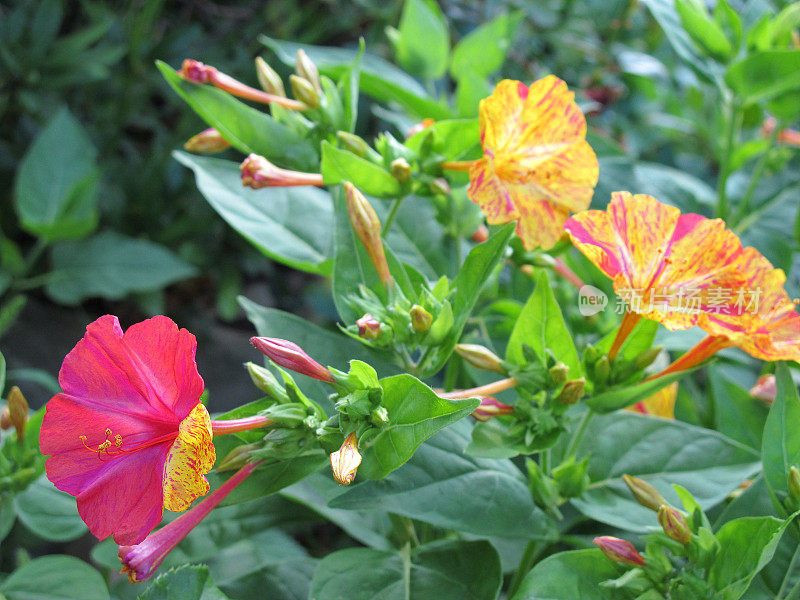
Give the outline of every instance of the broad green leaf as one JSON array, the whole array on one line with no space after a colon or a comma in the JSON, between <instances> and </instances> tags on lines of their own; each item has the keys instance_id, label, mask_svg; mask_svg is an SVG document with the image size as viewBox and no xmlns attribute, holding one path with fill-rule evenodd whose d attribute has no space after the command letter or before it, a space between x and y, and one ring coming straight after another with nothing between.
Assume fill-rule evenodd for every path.
<instances>
[{"instance_id":1,"label":"broad green leaf","mask_svg":"<svg viewBox=\"0 0 800 600\"><path fill-rule=\"evenodd\" d=\"M457 79L466 71L471 71L484 78L490 76L502 66L512 42L519 24L524 16L523 12L519 11L500 15L491 21L478 27L462 38L454 48L450 69L451 74Z\"/></svg>"},{"instance_id":2,"label":"broad green leaf","mask_svg":"<svg viewBox=\"0 0 800 600\"><path fill-rule=\"evenodd\" d=\"M70 556L50 555L32 560L15 571L0 584L0 594L9 600L109 600L107 585L100 573L81 560Z\"/></svg>"},{"instance_id":3,"label":"broad green leaf","mask_svg":"<svg viewBox=\"0 0 800 600\"><path fill-rule=\"evenodd\" d=\"M253 153L262 155L280 166L304 170L312 169L317 165L318 155L313 145L292 129L285 125L274 120L267 114L249 106L226 92L206 84L199 84L185 80L174 70L165 63L157 61L157 65L162 74L170 85L210 127L217 129L226 140L238 150L246 154Z\"/></svg>"},{"instance_id":4,"label":"broad green leaf","mask_svg":"<svg viewBox=\"0 0 800 600\"><path fill-rule=\"evenodd\" d=\"M518 468L510 461L477 458L466 454L465 450L470 441L471 428L467 422L460 422L441 431L422 445L405 465L382 480L359 483L330 502L331 507L351 510L388 511L430 523L435 526L479 535L531 539L551 539L556 532L551 519L533 504L526 482Z\"/></svg>"},{"instance_id":5,"label":"broad green leaf","mask_svg":"<svg viewBox=\"0 0 800 600\"><path fill-rule=\"evenodd\" d=\"M322 141L322 156L320 168L325 185L334 185L348 181L365 194L377 197L392 197L400 193L400 183L387 170L378 165L347 150L337 148L326 141Z\"/></svg>"},{"instance_id":6,"label":"broad green leaf","mask_svg":"<svg viewBox=\"0 0 800 600\"><path fill-rule=\"evenodd\" d=\"M787 92L800 90L800 50L796 49L789 50L772 50L754 53L730 66L725 76L726 82L742 100L748 103L758 102L770 99Z\"/></svg>"},{"instance_id":7,"label":"broad green leaf","mask_svg":"<svg viewBox=\"0 0 800 600\"><path fill-rule=\"evenodd\" d=\"M768 410L762 402L755 401L749 392L727 379L715 368L709 367L708 372L714 406L715 429L731 438L760 451L762 444L762 435Z\"/></svg>"},{"instance_id":8,"label":"broad green leaf","mask_svg":"<svg viewBox=\"0 0 800 600\"><path fill-rule=\"evenodd\" d=\"M785 363L778 363L776 370L777 395L768 415L764 430L762 447L761 451L765 478L770 489L774 494L778 494L782 497L788 494L788 474L791 466L800 466L800 416L800 399L788 367Z\"/></svg>"},{"instance_id":9,"label":"broad green leaf","mask_svg":"<svg viewBox=\"0 0 800 600\"><path fill-rule=\"evenodd\" d=\"M207 567L199 565L183 565L159 575L145 592L140 596L138 600L226 600L227 598L214 584L211 578Z\"/></svg>"},{"instance_id":10,"label":"broad green leaf","mask_svg":"<svg viewBox=\"0 0 800 600\"><path fill-rule=\"evenodd\" d=\"M459 117L478 117L480 101L492 94L492 88L485 78L465 67L458 77L455 98L455 103Z\"/></svg>"},{"instance_id":11,"label":"broad green leaf","mask_svg":"<svg viewBox=\"0 0 800 600\"><path fill-rule=\"evenodd\" d=\"M544 365L548 364L546 350L552 351L556 358L570 368L569 378L574 379L580 377L582 373L581 364L570 332L565 323L559 306L552 291L546 271L540 268L536 276L536 287L520 313L510 337L506 352L506 361L523 366L526 362L523 352L523 346L530 346Z\"/></svg>"},{"instance_id":12,"label":"broad green leaf","mask_svg":"<svg viewBox=\"0 0 800 600\"><path fill-rule=\"evenodd\" d=\"M406 147L418 153L428 136L433 136L432 150L436 153L441 155L447 160L455 160L478 157L481 151L480 144L478 119L474 118L452 119L438 121L409 138L406 142Z\"/></svg>"},{"instance_id":13,"label":"broad green leaf","mask_svg":"<svg viewBox=\"0 0 800 600\"><path fill-rule=\"evenodd\" d=\"M726 523L716 535L721 547L709 572L709 581L717 592L715 598L722 600L738 600L749 586L754 576L771 561L782 536L791 519L784 521L763 515L762 517L744 517Z\"/></svg>"},{"instance_id":14,"label":"broad green leaf","mask_svg":"<svg viewBox=\"0 0 800 600\"><path fill-rule=\"evenodd\" d=\"M22 227L32 234L50 241L81 238L91 232L97 225L96 195L98 179L98 170L95 162L97 152L81 125L67 110L63 109L56 114L35 140L20 164L16 178L14 193L15 208Z\"/></svg>"},{"instance_id":15,"label":"broad green leaf","mask_svg":"<svg viewBox=\"0 0 800 600\"><path fill-rule=\"evenodd\" d=\"M328 555L320 562L314 575L310 597L316 600L373 600L377 598L384 600L434 599L441 600L494 600L499 592L502 581L500 560L496 550L487 541L447 541L443 540L421 546L407 553L359 548L341 550Z\"/></svg>"},{"instance_id":16,"label":"broad green leaf","mask_svg":"<svg viewBox=\"0 0 800 600\"><path fill-rule=\"evenodd\" d=\"M38 536L46 540L59 541L68 541L79 537L86 532L87 528L78 513L75 499L71 496L56 489L43 474L37 481L32 484L23 492L14 498L14 503L19 520L29 529Z\"/></svg>"},{"instance_id":17,"label":"broad green leaf","mask_svg":"<svg viewBox=\"0 0 800 600\"><path fill-rule=\"evenodd\" d=\"M331 197L326 191L311 186L278 188L251 189L242 185L238 165L230 161L213 158L196 156L182 152L176 152L172 155L180 162L194 171L199 191L226 222L269 258L299 270L321 274L330 274L331 266L329 260L332 246L331 223L333 217Z\"/></svg>"},{"instance_id":18,"label":"broad green leaf","mask_svg":"<svg viewBox=\"0 0 800 600\"><path fill-rule=\"evenodd\" d=\"M675 7L685 30L696 44L714 58L724 61L730 59L733 52L733 47L718 23L711 18L702 0L675 0Z\"/></svg>"},{"instance_id":19,"label":"broad green leaf","mask_svg":"<svg viewBox=\"0 0 800 600\"><path fill-rule=\"evenodd\" d=\"M592 482L584 495L572 501L573 505L586 516L628 531L645 531L657 527L655 514L636 502L621 478L624 473L640 478L655 486L670 503L680 505L672 485L677 484L689 490L704 510L721 502L727 495L759 470L758 455L753 450L714 431L675 421L625 412L594 417L577 452L578 457L590 453L589 474Z\"/></svg>"},{"instance_id":20,"label":"broad green leaf","mask_svg":"<svg viewBox=\"0 0 800 600\"><path fill-rule=\"evenodd\" d=\"M448 63L450 47L450 40L445 17L435 0L405 0L398 28L398 35L395 41L395 50L398 62L408 71L425 79L435 79L444 75Z\"/></svg>"},{"instance_id":21,"label":"broad green leaf","mask_svg":"<svg viewBox=\"0 0 800 600\"><path fill-rule=\"evenodd\" d=\"M14 524L16 517L16 512L11 494L7 493L0 496L0 542L7 536Z\"/></svg>"},{"instance_id":22,"label":"broad green leaf","mask_svg":"<svg viewBox=\"0 0 800 600\"><path fill-rule=\"evenodd\" d=\"M62 304L75 305L87 298L99 296L110 299L120 299L130 293L157 290L177 281L196 275L196 269L162 246L146 240L127 237L109 230L82 241L62 242L52 248L52 270L45 289L49 297Z\"/></svg>"},{"instance_id":23,"label":"broad green leaf","mask_svg":"<svg viewBox=\"0 0 800 600\"><path fill-rule=\"evenodd\" d=\"M619 358L627 360L633 360L641 353L653 347L655 337L659 329L658 322L642 318L635 326L621 346L617 354ZM600 354L607 354L610 350L616 335L617 331L616 328L594 346Z\"/></svg>"},{"instance_id":24,"label":"broad green leaf","mask_svg":"<svg viewBox=\"0 0 800 600\"><path fill-rule=\"evenodd\" d=\"M763 584L771 593L765 596L765 600L773 600L777 597L780 590L790 590L800 582L800 546L792 535L782 536L776 549L773 559L760 571L758 579L754 580L751 590L761 580ZM745 598L750 598L750 591Z\"/></svg>"},{"instance_id":25,"label":"broad green leaf","mask_svg":"<svg viewBox=\"0 0 800 600\"><path fill-rule=\"evenodd\" d=\"M663 388L681 379L692 371L681 371L638 383L634 385L625 387L615 387L598 394L589 396L584 400L589 407L599 413L608 413L630 406L651 396Z\"/></svg>"},{"instance_id":26,"label":"broad green leaf","mask_svg":"<svg viewBox=\"0 0 800 600\"><path fill-rule=\"evenodd\" d=\"M358 472L360 476L370 479L381 479L409 460L421 443L440 430L467 416L480 405L480 399L475 398L454 400L439 397L432 389L411 375L404 374L382 379L380 383L383 390L382 405L389 413L389 424L380 430L376 436L359 447L364 457Z\"/></svg>"},{"instance_id":27,"label":"broad green leaf","mask_svg":"<svg viewBox=\"0 0 800 600\"><path fill-rule=\"evenodd\" d=\"M413 196L406 196L396 213L395 219L385 239L392 252L400 263L412 266L430 281L436 281L448 268L448 258L445 252L445 230L436 219L435 210L429 198ZM390 206L384 203L377 203L376 211L384 223Z\"/></svg>"},{"instance_id":28,"label":"broad green leaf","mask_svg":"<svg viewBox=\"0 0 800 600\"><path fill-rule=\"evenodd\" d=\"M420 83L403 71L380 57L366 52L361 57L360 92L368 95L380 102L396 103L403 107L418 118L446 119L452 116L445 103L432 99ZM260 41L275 52L282 62L290 66L295 66L297 50L302 48L318 67L321 72L336 80L344 72L357 56L358 52L354 50L330 47L314 46L273 39L262 35Z\"/></svg>"},{"instance_id":29,"label":"broad green leaf","mask_svg":"<svg viewBox=\"0 0 800 600\"><path fill-rule=\"evenodd\" d=\"M523 580L518 591L510 600L610 600L614 598L613 591L599 586L604 581L618 578L624 570L610 561L598 550L592 549L558 553L547 558L535 566Z\"/></svg>"}]
</instances>

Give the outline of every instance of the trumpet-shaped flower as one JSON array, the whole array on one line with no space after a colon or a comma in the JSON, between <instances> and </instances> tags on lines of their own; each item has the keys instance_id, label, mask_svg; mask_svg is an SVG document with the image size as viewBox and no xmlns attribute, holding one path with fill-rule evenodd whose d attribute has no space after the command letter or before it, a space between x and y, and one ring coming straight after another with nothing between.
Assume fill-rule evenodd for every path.
<instances>
[{"instance_id":1,"label":"trumpet-shaped flower","mask_svg":"<svg viewBox=\"0 0 800 600\"><path fill-rule=\"evenodd\" d=\"M116 317L107 314L89 325L85 335L65 358L59 374L59 382L63 390L48 402L40 434L41 453L51 456L46 461L47 477L60 489L76 497L79 513L93 534L102 540L112 534L118 544L138 544L161 521L163 509L182 511L210 489L204 475L212 468L215 458L210 418L200 399L205 385L195 364L196 342L194 336L164 316L155 317L132 326L123 332Z\"/></svg>"},{"instance_id":2,"label":"trumpet-shaped flower","mask_svg":"<svg viewBox=\"0 0 800 600\"><path fill-rule=\"evenodd\" d=\"M563 236L563 225L570 213L586 209L590 203L599 172L597 159L586 139L586 121L564 82L553 76L546 76L529 87L518 81L502 80L490 96L479 103L480 133L484 156L470 165L469 197L481 206L490 224L518 221L517 232L526 249L551 248Z\"/></svg>"}]
</instances>

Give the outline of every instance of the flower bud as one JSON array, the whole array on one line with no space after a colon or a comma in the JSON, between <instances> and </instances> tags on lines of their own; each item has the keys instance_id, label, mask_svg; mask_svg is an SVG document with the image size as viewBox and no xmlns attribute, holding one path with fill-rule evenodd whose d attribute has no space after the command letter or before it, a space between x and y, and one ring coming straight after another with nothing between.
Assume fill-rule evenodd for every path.
<instances>
[{"instance_id":1,"label":"flower bud","mask_svg":"<svg viewBox=\"0 0 800 600\"><path fill-rule=\"evenodd\" d=\"M390 420L388 412L383 406L379 406L372 410L370 414L370 419L373 425L377 427L382 427L388 424Z\"/></svg>"},{"instance_id":2,"label":"flower bud","mask_svg":"<svg viewBox=\"0 0 800 600\"><path fill-rule=\"evenodd\" d=\"M343 485L349 485L354 480L358 468L363 458L358 451L358 439L355 432L351 432L345 439L340 449L330 455L330 460L334 479L339 483Z\"/></svg>"},{"instance_id":3,"label":"flower bud","mask_svg":"<svg viewBox=\"0 0 800 600\"><path fill-rule=\"evenodd\" d=\"M442 178L436 178L431 181L430 185L430 189L434 194L447 195L451 194L451 189L446 179Z\"/></svg>"},{"instance_id":4,"label":"flower bud","mask_svg":"<svg viewBox=\"0 0 800 600\"><path fill-rule=\"evenodd\" d=\"M370 159L374 157L380 157L377 154L364 139L357 135L344 131L337 131L336 135L342 147L363 158Z\"/></svg>"},{"instance_id":5,"label":"flower bud","mask_svg":"<svg viewBox=\"0 0 800 600\"><path fill-rule=\"evenodd\" d=\"M622 479L628 487L635 499L643 506L654 511L658 511L661 506L667 504L665 499L662 496L652 485L641 479L623 473Z\"/></svg>"},{"instance_id":6,"label":"flower bud","mask_svg":"<svg viewBox=\"0 0 800 600\"><path fill-rule=\"evenodd\" d=\"M318 69L314 63L302 49L298 49L296 60L296 65L295 69L298 76L308 81L313 87L316 92L320 94L322 90Z\"/></svg>"},{"instance_id":7,"label":"flower bud","mask_svg":"<svg viewBox=\"0 0 800 600\"><path fill-rule=\"evenodd\" d=\"M482 399L479 407L472 412L472 417L481 422L485 422L495 417L512 414L514 411L514 407L503 403L492 397L489 396Z\"/></svg>"},{"instance_id":8,"label":"flower bud","mask_svg":"<svg viewBox=\"0 0 800 600\"><path fill-rule=\"evenodd\" d=\"M433 320L432 314L418 304L414 304L411 308L409 312L413 329L418 333L426 333L430 330Z\"/></svg>"},{"instance_id":9,"label":"flower bud","mask_svg":"<svg viewBox=\"0 0 800 600\"><path fill-rule=\"evenodd\" d=\"M569 366L562 362L558 362L557 364L550 368L549 372L552 379L555 384L560 384L566 382L568 378L570 369L569 370Z\"/></svg>"},{"instance_id":10,"label":"flower bud","mask_svg":"<svg viewBox=\"0 0 800 600\"><path fill-rule=\"evenodd\" d=\"M196 83L207 83L212 81L217 69L211 66L206 65L199 61L191 59L185 59L180 70L178 71L178 75L187 80Z\"/></svg>"},{"instance_id":11,"label":"flower bud","mask_svg":"<svg viewBox=\"0 0 800 600\"><path fill-rule=\"evenodd\" d=\"M412 126L408 131L406 137L409 138L433 125L435 121L431 118L427 118Z\"/></svg>"},{"instance_id":12,"label":"flower bud","mask_svg":"<svg viewBox=\"0 0 800 600\"><path fill-rule=\"evenodd\" d=\"M192 137L184 143L184 149L191 152L212 154L221 152L232 146L229 142L223 138L219 131L213 128L209 128Z\"/></svg>"},{"instance_id":13,"label":"flower bud","mask_svg":"<svg viewBox=\"0 0 800 600\"><path fill-rule=\"evenodd\" d=\"M603 384L607 382L610 374L610 362L608 356L604 355L596 361L594 368L594 381L598 384Z\"/></svg>"},{"instance_id":14,"label":"flower bud","mask_svg":"<svg viewBox=\"0 0 800 600\"><path fill-rule=\"evenodd\" d=\"M651 348L639 354L634 361L634 368L637 370L645 369L653 363L662 351L662 346Z\"/></svg>"},{"instance_id":15,"label":"flower bud","mask_svg":"<svg viewBox=\"0 0 800 600\"><path fill-rule=\"evenodd\" d=\"M260 189L266 187L313 186L322 186L323 182L321 174L307 173L283 169L278 167L262 156L255 154L250 154L240 165L242 185L255 189Z\"/></svg>"},{"instance_id":16,"label":"flower bud","mask_svg":"<svg viewBox=\"0 0 800 600\"><path fill-rule=\"evenodd\" d=\"M320 104L320 98L319 94L312 84L306 79L292 74L289 77L290 84L294 97L306 105L310 108L317 108Z\"/></svg>"},{"instance_id":17,"label":"flower bud","mask_svg":"<svg viewBox=\"0 0 800 600\"><path fill-rule=\"evenodd\" d=\"M483 243L489 239L489 231L487 226L482 224L475 231L471 236L471 240L477 243Z\"/></svg>"},{"instance_id":18,"label":"flower bud","mask_svg":"<svg viewBox=\"0 0 800 600\"><path fill-rule=\"evenodd\" d=\"M257 388L274 398L282 402L289 402L289 397L284 388L278 381L271 371L261 366L251 362L247 362L244 367L247 369L252 381Z\"/></svg>"},{"instance_id":19,"label":"flower bud","mask_svg":"<svg viewBox=\"0 0 800 600\"><path fill-rule=\"evenodd\" d=\"M10 415L10 411L7 405L0 410L0 429L6 430L12 427L13 425L11 421Z\"/></svg>"},{"instance_id":20,"label":"flower bud","mask_svg":"<svg viewBox=\"0 0 800 600\"><path fill-rule=\"evenodd\" d=\"M489 349L481 345L475 344L457 344L455 348L456 353L460 355L467 363L479 369L505 374L506 370L503 366L501 359Z\"/></svg>"},{"instance_id":21,"label":"flower bud","mask_svg":"<svg viewBox=\"0 0 800 600\"><path fill-rule=\"evenodd\" d=\"M645 559L635 548L630 542L617 538L609 536L595 537L593 543L612 561L618 563L636 566L645 566Z\"/></svg>"},{"instance_id":22,"label":"flower bud","mask_svg":"<svg viewBox=\"0 0 800 600\"><path fill-rule=\"evenodd\" d=\"M776 380L774 375L764 375L759 378L756 383L750 391L752 397L771 405L775 400L777 393Z\"/></svg>"},{"instance_id":23,"label":"flower bud","mask_svg":"<svg viewBox=\"0 0 800 600\"><path fill-rule=\"evenodd\" d=\"M381 335L381 323L369 313L367 313L356 321L359 336L368 340L375 340Z\"/></svg>"},{"instance_id":24,"label":"flower bud","mask_svg":"<svg viewBox=\"0 0 800 600\"><path fill-rule=\"evenodd\" d=\"M298 345L284 339L263 337L251 337L251 343L277 365L325 382L333 382L334 379L330 371L307 355Z\"/></svg>"},{"instance_id":25,"label":"flower bud","mask_svg":"<svg viewBox=\"0 0 800 600\"><path fill-rule=\"evenodd\" d=\"M411 168L408 162L405 158L400 157L393 160L390 165L390 168L392 176L401 183L407 182L411 176Z\"/></svg>"},{"instance_id":26,"label":"flower bud","mask_svg":"<svg viewBox=\"0 0 800 600\"><path fill-rule=\"evenodd\" d=\"M585 395L585 378L581 377L581 378L566 382L558 398L560 403L566 405L571 405L576 403Z\"/></svg>"},{"instance_id":27,"label":"flower bud","mask_svg":"<svg viewBox=\"0 0 800 600\"><path fill-rule=\"evenodd\" d=\"M250 458L250 453L261 448L261 443L253 443L251 444L243 444L235 447L219 462L215 466L215 471L222 471L238 469L247 464Z\"/></svg>"},{"instance_id":28,"label":"flower bud","mask_svg":"<svg viewBox=\"0 0 800 600\"><path fill-rule=\"evenodd\" d=\"M381 280L386 286L392 286L392 281L381 237L381 224L373 208L359 190L349 182L345 182L344 186L346 194L347 208L352 228L366 249Z\"/></svg>"},{"instance_id":29,"label":"flower bud","mask_svg":"<svg viewBox=\"0 0 800 600\"><path fill-rule=\"evenodd\" d=\"M788 486L790 494L795 500L800 500L800 470L794 465L790 467L788 479Z\"/></svg>"},{"instance_id":30,"label":"flower bud","mask_svg":"<svg viewBox=\"0 0 800 600\"><path fill-rule=\"evenodd\" d=\"M23 442L25 435L25 426L27 422L29 409L28 404L18 386L13 386L10 390L7 398L10 420L16 431L18 442Z\"/></svg>"},{"instance_id":31,"label":"flower bud","mask_svg":"<svg viewBox=\"0 0 800 600\"><path fill-rule=\"evenodd\" d=\"M673 540L684 545L690 542L692 538L692 533L685 516L679 511L665 504L659 507L657 517L659 523L667 536Z\"/></svg>"},{"instance_id":32,"label":"flower bud","mask_svg":"<svg viewBox=\"0 0 800 600\"><path fill-rule=\"evenodd\" d=\"M264 91L272 95L285 97L285 90L283 82L279 74L261 57L256 57L255 62L256 72L259 84Z\"/></svg>"}]
</instances>

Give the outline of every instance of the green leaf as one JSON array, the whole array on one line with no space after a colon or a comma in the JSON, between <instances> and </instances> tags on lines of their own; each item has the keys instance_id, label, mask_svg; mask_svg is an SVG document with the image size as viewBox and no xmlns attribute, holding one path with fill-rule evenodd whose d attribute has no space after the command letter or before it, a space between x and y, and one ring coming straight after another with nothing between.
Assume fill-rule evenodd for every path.
<instances>
[{"instance_id":1,"label":"green leaf","mask_svg":"<svg viewBox=\"0 0 800 600\"><path fill-rule=\"evenodd\" d=\"M496 550L487 541L438 541L416 548L411 553L357 548L341 550L325 557L315 570L310 597L316 600L375 600L399 600L435 598L439 600L494 600L499 592L502 581L500 560Z\"/></svg>"},{"instance_id":2,"label":"green leaf","mask_svg":"<svg viewBox=\"0 0 800 600\"><path fill-rule=\"evenodd\" d=\"M75 499L71 496L56 489L43 474L23 492L15 497L14 503L19 520L29 529L38 536L46 540L59 541L67 541L78 538L86 532L87 528L78 513Z\"/></svg>"},{"instance_id":3,"label":"green leaf","mask_svg":"<svg viewBox=\"0 0 800 600\"><path fill-rule=\"evenodd\" d=\"M22 160L17 173L14 192L15 208L23 228L33 234L49 241L81 238L93 230L97 224L96 195L98 179L98 170L95 162L97 152L80 124L67 110L63 109L58 112L38 136Z\"/></svg>"},{"instance_id":4,"label":"green leaf","mask_svg":"<svg viewBox=\"0 0 800 600\"><path fill-rule=\"evenodd\" d=\"M488 97L492 92L492 88L483 76L477 74L465 67L457 78L456 99L456 106L460 117L476 117L479 113L479 106L481 100Z\"/></svg>"},{"instance_id":5,"label":"green leaf","mask_svg":"<svg viewBox=\"0 0 800 600\"><path fill-rule=\"evenodd\" d=\"M632 405L651 396L661 389L682 378L694 369L665 375L651 380L647 380L632 386L611 388L595 395L590 396L585 399L586 404L593 410L599 413L610 413Z\"/></svg>"},{"instance_id":6,"label":"green leaf","mask_svg":"<svg viewBox=\"0 0 800 600\"><path fill-rule=\"evenodd\" d=\"M194 171L199 191L226 222L260 251L271 259L299 270L326 275L330 274L331 264L329 260L331 252L332 238L330 225L333 215L330 195L326 191L309 186L253 190L242 185L238 165L230 161L207 157L201 157L182 152L176 152L172 155L181 163Z\"/></svg>"},{"instance_id":7,"label":"green leaf","mask_svg":"<svg viewBox=\"0 0 800 600\"><path fill-rule=\"evenodd\" d=\"M450 40L445 18L437 3L432 0L405 0L398 28L399 34L395 43L395 50L398 62L408 71L425 79L435 79L441 77L446 71L449 56Z\"/></svg>"},{"instance_id":8,"label":"green leaf","mask_svg":"<svg viewBox=\"0 0 800 600\"><path fill-rule=\"evenodd\" d=\"M382 480L360 483L331 501L330 506L334 508L370 511L388 511L429 523L435 526L478 535L530 539L551 539L555 534L554 524L543 511L534 505L525 480L517 467L509 460L482 459L467 455L465 450L470 440L471 426L463 421L441 431L420 447L408 463Z\"/></svg>"},{"instance_id":9,"label":"green leaf","mask_svg":"<svg viewBox=\"0 0 800 600\"><path fill-rule=\"evenodd\" d=\"M733 47L720 26L708 13L703 0L675 0L675 7L685 30L696 44L714 58L723 61L730 59L733 53Z\"/></svg>"},{"instance_id":10,"label":"green leaf","mask_svg":"<svg viewBox=\"0 0 800 600\"><path fill-rule=\"evenodd\" d=\"M592 482L583 496L572 501L573 505L586 516L629 531L646 531L656 526L655 514L635 501L621 478L624 473L643 479L653 485L671 504L680 504L672 485L677 484L689 490L704 510L722 501L745 480L759 471L758 455L749 448L714 431L675 421L623 412L597 417L592 421L577 452L578 457L590 453L589 474Z\"/></svg>"},{"instance_id":11,"label":"green leaf","mask_svg":"<svg viewBox=\"0 0 800 600\"><path fill-rule=\"evenodd\" d=\"M14 524L16 519L16 513L12 495L7 493L0 496L0 542L7 536Z\"/></svg>"},{"instance_id":12,"label":"green leaf","mask_svg":"<svg viewBox=\"0 0 800 600\"><path fill-rule=\"evenodd\" d=\"M788 484L788 474L791 466L800 466L800 430L797 425L800 421L800 399L787 364L777 363L776 372L777 395L768 415L764 430L761 452L765 479L772 493L783 497L789 493Z\"/></svg>"},{"instance_id":13,"label":"green leaf","mask_svg":"<svg viewBox=\"0 0 800 600\"><path fill-rule=\"evenodd\" d=\"M779 95L800 89L800 50L796 49L789 50L772 50L754 53L730 66L725 76L726 82L745 103L755 103L774 98Z\"/></svg>"},{"instance_id":14,"label":"green leaf","mask_svg":"<svg viewBox=\"0 0 800 600\"><path fill-rule=\"evenodd\" d=\"M536 275L536 287L518 317L508 343L505 360L524 367L527 362L522 351L525 345L533 349L543 365L547 365L547 350L551 351L559 361L564 362L570 369L569 378L574 379L580 377L582 373L581 364L570 332L567 327L557 301L552 291L546 271L541 268Z\"/></svg>"},{"instance_id":15,"label":"green leaf","mask_svg":"<svg viewBox=\"0 0 800 600\"><path fill-rule=\"evenodd\" d=\"M169 571L158 576L144 593L140 595L138 600L223 600L227 598L214 584L211 578L207 567L198 565L185 565Z\"/></svg>"},{"instance_id":16,"label":"green leaf","mask_svg":"<svg viewBox=\"0 0 800 600\"><path fill-rule=\"evenodd\" d=\"M108 600L109 596L106 584L101 574L81 560L70 556L50 555L30 561L15 571L0 584L0 594L9 600Z\"/></svg>"},{"instance_id":17,"label":"green leaf","mask_svg":"<svg viewBox=\"0 0 800 600\"><path fill-rule=\"evenodd\" d=\"M59 243L52 248L52 262L53 270L48 279L45 292L54 300L64 304L75 305L87 298L99 296L110 299L119 299L133 292L157 290L176 281L196 276L196 269L162 246L146 240L127 237L111 231L107 231L81 241Z\"/></svg>"},{"instance_id":18,"label":"green leaf","mask_svg":"<svg viewBox=\"0 0 800 600\"><path fill-rule=\"evenodd\" d=\"M7 366L6 361L1 351L0 353L0 397L2 397L5 388L7 372Z\"/></svg>"},{"instance_id":19,"label":"green leaf","mask_svg":"<svg viewBox=\"0 0 800 600\"><path fill-rule=\"evenodd\" d=\"M255 153L264 156L280 166L302 170L307 170L317 167L318 155L312 144L288 126L277 122L268 115L245 104L226 92L206 84L199 84L185 80L174 70L165 63L157 61L157 66L169 84L209 126L217 129L226 140L238 150L246 154Z\"/></svg>"},{"instance_id":20,"label":"green leaf","mask_svg":"<svg viewBox=\"0 0 800 600\"><path fill-rule=\"evenodd\" d=\"M360 476L370 479L381 479L409 460L421 443L440 430L467 416L480 405L480 400L476 398L454 400L441 398L426 385L411 375L404 374L382 379L380 383L383 390L382 405L389 412L389 424L380 430L377 435L365 444L360 445L363 458L359 471Z\"/></svg>"},{"instance_id":21,"label":"green leaf","mask_svg":"<svg viewBox=\"0 0 800 600\"><path fill-rule=\"evenodd\" d=\"M406 141L406 146L415 152L419 152L428 136L433 136L432 150L447 160L457 160L476 157L480 155L479 123L477 118L470 118L466 119L452 119L437 121L432 125L415 134Z\"/></svg>"},{"instance_id":22,"label":"green leaf","mask_svg":"<svg viewBox=\"0 0 800 600\"><path fill-rule=\"evenodd\" d=\"M762 435L768 410L762 402L755 401L748 391L723 377L719 370L709 366L708 372L714 406L715 429L731 438L759 451L762 445Z\"/></svg>"},{"instance_id":23,"label":"green leaf","mask_svg":"<svg viewBox=\"0 0 800 600\"><path fill-rule=\"evenodd\" d=\"M322 141L322 150L321 171L325 185L334 185L348 181L365 194L377 197L391 197L400 194L400 183L386 169L347 150L337 148L326 141Z\"/></svg>"},{"instance_id":24,"label":"green leaf","mask_svg":"<svg viewBox=\"0 0 800 600\"><path fill-rule=\"evenodd\" d=\"M510 600L611 600L612 592L600 586L603 581L617 578L623 571L603 555L599 550L592 549L558 553L547 558L535 566L523 580L518 591Z\"/></svg>"},{"instance_id":25,"label":"green leaf","mask_svg":"<svg viewBox=\"0 0 800 600\"><path fill-rule=\"evenodd\" d=\"M716 535L721 547L709 572L709 582L718 593L714 597L723 600L738 600L747 589L754 576L772 560L783 533L792 519L784 521L763 515L762 517L744 517L726 523Z\"/></svg>"},{"instance_id":26,"label":"green leaf","mask_svg":"<svg viewBox=\"0 0 800 600\"><path fill-rule=\"evenodd\" d=\"M502 66L520 23L524 15L523 11L516 11L509 14L503 14L488 22L478 27L461 39L454 49L449 72L457 79L467 72L472 72L483 78L490 76Z\"/></svg>"}]
</instances>

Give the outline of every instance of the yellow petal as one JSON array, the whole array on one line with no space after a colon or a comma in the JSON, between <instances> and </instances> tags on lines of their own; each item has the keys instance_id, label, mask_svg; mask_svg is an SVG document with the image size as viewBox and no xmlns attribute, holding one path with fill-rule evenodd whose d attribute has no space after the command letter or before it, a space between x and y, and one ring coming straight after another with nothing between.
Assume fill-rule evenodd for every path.
<instances>
[{"instance_id":1,"label":"yellow petal","mask_svg":"<svg viewBox=\"0 0 800 600\"><path fill-rule=\"evenodd\" d=\"M210 471L214 464L216 457L213 441L210 417L203 403L199 403L180 424L178 436L172 446L166 461L163 474L164 508L178 512L187 509L195 499L209 492L209 484L204 475Z\"/></svg>"},{"instance_id":2,"label":"yellow petal","mask_svg":"<svg viewBox=\"0 0 800 600\"><path fill-rule=\"evenodd\" d=\"M637 403L625 410L644 413L644 414L674 419L674 408L677 396L678 386L678 381L666 386L651 396L644 400Z\"/></svg>"}]
</instances>

